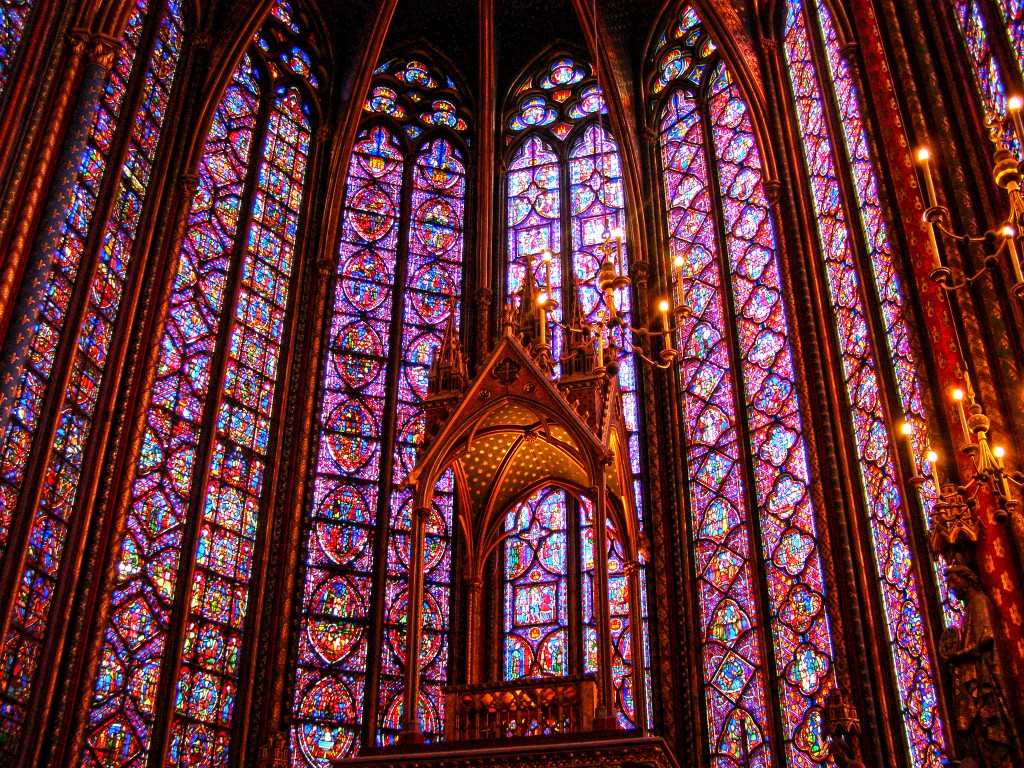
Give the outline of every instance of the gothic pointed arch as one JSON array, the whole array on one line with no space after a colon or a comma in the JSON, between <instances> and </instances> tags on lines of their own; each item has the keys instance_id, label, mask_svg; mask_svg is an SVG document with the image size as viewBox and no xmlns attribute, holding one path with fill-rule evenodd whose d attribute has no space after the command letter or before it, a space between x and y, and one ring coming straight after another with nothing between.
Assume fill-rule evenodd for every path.
<instances>
[{"instance_id":1,"label":"gothic pointed arch","mask_svg":"<svg viewBox=\"0 0 1024 768\"><path fill-rule=\"evenodd\" d=\"M280 438L281 366L293 317L296 255L304 229L304 199L319 84L315 63L288 1L278 0L237 67L218 107L199 162L198 177L161 338L159 370L148 401L141 449L133 469L127 518L82 759L85 764L146 765L155 753L173 761L213 766L225 764L233 752L232 721L247 642L253 576L266 553L265 517L274 452Z\"/></svg>"},{"instance_id":2,"label":"gothic pointed arch","mask_svg":"<svg viewBox=\"0 0 1024 768\"><path fill-rule=\"evenodd\" d=\"M436 63L428 50L412 49L385 55L376 67L363 108L363 117L348 170L325 366L313 500L307 515L308 545L293 716L293 754L300 765L325 766L330 759L354 754L360 747L391 743L401 729L409 558L410 497L403 484L422 436L427 367L451 314L460 323L470 121L463 94L452 74ZM424 668L421 701L427 738L440 737L444 704L440 689L447 677L447 658L453 487L449 478L446 492L436 500L428 537L432 567L426 577L434 622L427 634L433 641L419 661ZM367 619L381 610L385 618L375 627Z\"/></svg>"},{"instance_id":3,"label":"gothic pointed arch","mask_svg":"<svg viewBox=\"0 0 1024 768\"><path fill-rule=\"evenodd\" d=\"M624 172L617 141L608 125L608 108L592 64L567 48L555 46L541 53L515 82L505 99L502 117L505 163L505 228L506 258L501 293L504 301L519 305L536 284L555 300L552 352L556 372L561 372L560 356L568 353L562 324L596 323L605 311L603 298L597 284L597 273L608 248L615 246L620 270L628 274L632 247L627 241L629 214L626 207ZM629 433L628 451L640 524L644 525L640 418L637 365L630 342L619 341L615 353ZM634 660L624 646L617 679L624 698L617 712L624 727L635 727L628 685ZM627 324L635 316L631 289L627 287L617 289L617 303ZM647 620L642 628L644 649L649 647ZM617 341L610 336L600 342L610 349ZM644 666L649 669L650 653L645 651ZM646 590L646 572L641 568L641 579ZM651 690L647 672L645 685Z\"/></svg>"},{"instance_id":4,"label":"gothic pointed arch","mask_svg":"<svg viewBox=\"0 0 1024 768\"><path fill-rule=\"evenodd\" d=\"M815 765L827 756L821 720L826 696L836 685L822 562L794 360L790 309L785 306L774 222L766 194L764 165L745 98L695 7L678 4L652 45L646 83L647 108L657 127L662 190L675 304L689 307L692 314L679 322L681 400L696 573L700 589L701 645L708 745L713 758L742 763L749 759L784 760L787 765ZM773 733L782 733L782 744L774 744Z\"/></svg>"}]
</instances>

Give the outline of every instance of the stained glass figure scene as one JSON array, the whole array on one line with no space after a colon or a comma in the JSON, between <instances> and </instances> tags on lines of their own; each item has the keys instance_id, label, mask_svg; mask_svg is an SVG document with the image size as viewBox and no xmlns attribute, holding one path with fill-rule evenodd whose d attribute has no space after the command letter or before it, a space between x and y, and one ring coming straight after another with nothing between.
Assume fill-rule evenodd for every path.
<instances>
[{"instance_id":1,"label":"stained glass figure scene","mask_svg":"<svg viewBox=\"0 0 1024 768\"><path fill-rule=\"evenodd\" d=\"M428 369L448 322L460 323L465 219L467 114L455 82L423 56L387 60L377 68L364 109L364 120L348 168L319 426L319 446L312 504L308 513L308 548L293 710L292 749L297 765L326 767L336 758L353 755L362 746L367 713L375 712L370 745L393 743L402 728L410 558L410 495L404 484L423 436L422 402ZM447 680L454 480L450 475L438 494L428 528L425 558L425 627L419 655L421 724L428 741L440 737L443 730L444 698L441 690ZM379 630L369 620L376 610L384 613Z\"/></svg>"},{"instance_id":2,"label":"stained glass figure scene","mask_svg":"<svg viewBox=\"0 0 1024 768\"><path fill-rule=\"evenodd\" d=\"M168 762L217 767L226 763L249 604L250 582L262 530L258 514L266 491L267 457L277 429L271 420L279 401L280 358L291 301L292 273L312 130L308 76L296 69L287 74L269 65L286 45L279 16L273 16L233 74L206 139L160 347L162 351L134 475L127 522L82 759L88 765L144 766L160 724L155 718L161 689L174 691L165 748ZM172 621L176 604L184 608L184 623ZM168 654L178 660L176 670L163 663Z\"/></svg>"},{"instance_id":3,"label":"stained glass figure scene","mask_svg":"<svg viewBox=\"0 0 1024 768\"><path fill-rule=\"evenodd\" d=\"M703 633L704 681L709 739L714 755L729 765L771 765L773 718L781 716L787 765L812 766L827 755L821 719L826 696L834 686L832 649L799 402L773 224L762 178L762 165L746 105L695 10L686 5L662 35L654 51L650 107L657 114L675 303L692 310L679 329L682 416L686 427L690 501ZM761 639L767 631L772 644L780 711L775 715L767 683L766 650ZM762 615L757 595L762 583L771 599L768 615Z\"/></svg>"}]
</instances>

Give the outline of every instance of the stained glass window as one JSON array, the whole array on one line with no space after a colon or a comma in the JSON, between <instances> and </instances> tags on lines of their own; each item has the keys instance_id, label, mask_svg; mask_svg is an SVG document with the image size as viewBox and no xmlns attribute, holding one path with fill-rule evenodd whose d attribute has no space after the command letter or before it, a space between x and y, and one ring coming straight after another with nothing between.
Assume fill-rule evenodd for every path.
<instances>
[{"instance_id":1,"label":"stained glass window","mask_svg":"<svg viewBox=\"0 0 1024 768\"><path fill-rule=\"evenodd\" d=\"M280 356L291 292L293 263L310 141L309 104L313 91L267 75L260 52L254 46L239 65L215 113L200 162L199 178L178 263L137 465L91 709L83 762L89 765L145 766L157 723L170 721L167 761L205 767L223 766L230 756L230 729L254 558L257 552L267 453L277 427L270 421L279 400ZM157 712L160 689L172 690L171 712ZM184 621L176 627L170 621L175 604L185 608ZM167 657L176 659L177 669L164 663ZM262 38L283 42L277 33Z\"/></svg>"},{"instance_id":2,"label":"stained glass window","mask_svg":"<svg viewBox=\"0 0 1024 768\"><path fill-rule=\"evenodd\" d=\"M1019 63L1024 63L1024 3L1020 0L998 0L999 8L1007 25L1011 42ZM964 0L957 0L958 5Z\"/></svg>"},{"instance_id":3,"label":"stained glass window","mask_svg":"<svg viewBox=\"0 0 1024 768\"><path fill-rule=\"evenodd\" d=\"M414 467L424 425L420 404L426 394L428 369L451 314L458 324L460 304L465 185L465 170L458 151L447 140L441 139L422 145L413 170L410 225L403 306L401 361L398 375L397 406L390 506L391 518L385 599L387 608L380 702L382 742L392 739L399 729L400 699L404 671L406 598L408 571L411 491L401 487ZM426 734L440 734L443 730L443 696L440 689L446 678L448 593L454 479L447 474L435 498L434 514L428 519L425 552L424 630L421 636L421 726Z\"/></svg>"},{"instance_id":4,"label":"stained glass window","mask_svg":"<svg viewBox=\"0 0 1024 768\"><path fill-rule=\"evenodd\" d=\"M32 0L1 0L0 5L0 95L5 90L12 68L34 4Z\"/></svg>"},{"instance_id":5,"label":"stained glass window","mask_svg":"<svg viewBox=\"0 0 1024 768\"><path fill-rule=\"evenodd\" d=\"M880 208L876 167L869 151L855 87L841 56L829 13L823 3L805 5L799 0L789 0L785 28L785 49L810 179L822 250L837 326L836 330L849 399L875 558L910 756L914 766L941 765L945 748L942 722L938 712L933 663L926 643L921 585L913 565L908 526L915 524L898 481L894 444L886 425L895 421L884 412L880 396L882 371L873 344L863 297L866 281L857 268L853 227L860 227L867 244L878 295L872 298L881 306L885 333L903 408L922 439L926 433L909 333L902 319L903 300L892 259L892 250ZM842 137L829 136L822 90L833 89L841 106ZM858 198L844 206L840 185L841 161L836 146L849 166ZM812 35L820 32L826 58L819 67L812 52ZM958 617L946 599L947 622L955 623ZM934 500L925 495L921 502L927 515ZM920 439L914 445L918 462L924 446ZM807 17L818 20L816 28Z\"/></svg>"},{"instance_id":6,"label":"stained glass window","mask_svg":"<svg viewBox=\"0 0 1024 768\"><path fill-rule=\"evenodd\" d=\"M326 767L334 760L354 754L369 731L372 744L391 744L402 729L410 557L411 496L402 485L414 463L424 427L421 408L429 365L449 320L460 323L465 190L465 136L468 117L454 82L424 57L388 59L377 68L364 109L367 121L358 136L348 168L333 303L324 370L317 461L307 533L307 558L293 711L292 758L295 765ZM426 528L424 560L425 577L419 715L425 737L432 741L443 732L443 686L447 679L454 477L449 473L442 478ZM376 609L383 613L383 628L378 633L370 620Z\"/></svg>"},{"instance_id":7,"label":"stained glass window","mask_svg":"<svg viewBox=\"0 0 1024 768\"><path fill-rule=\"evenodd\" d=\"M504 673L507 680L531 677L561 676L569 674L568 623L569 600L568 565L568 513L565 492L558 489L544 489L506 513L505 530L509 535L504 544Z\"/></svg>"},{"instance_id":8,"label":"stained glass window","mask_svg":"<svg viewBox=\"0 0 1024 768\"><path fill-rule=\"evenodd\" d=\"M585 321L597 321L605 306L595 280L607 246L626 225L622 172L617 142L606 126L607 105L590 64L557 54L517 85L504 121L510 157L507 175L507 246L505 290L508 301L517 302L526 279L545 286L549 270L552 292L558 304L552 315L559 323L566 315L566 285L576 285ZM621 345L618 376L629 435L628 451L641 527L643 490L641 485L636 363L631 346ZM571 605L568 610L584 612L582 636L568 639L569 660L576 644L582 644L585 669L597 656L592 604L586 575L593 566L585 548L568 569L584 572L582 604ZM515 604L507 600L514 583L512 560L506 560L505 672L533 675L545 665L531 667L521 642L510 640ZM617 713L623 725L631 726L633 716L631 655L628 642L614 642L615 686L621 692ZM610 584L624 601L613 619L619 641L629 637L627 580L611 578ZM558 489L544 497L544 504L575 510L577 502ZM616 289L616 302L629 323L633 306L629 287ZM562 328L552 326L552 351L558 374L563 342ZM628 245L622 240L616 256L621 273L629 274ZM647 621L642 628L644 648L649 646ZM645 685L649 685L649 660L645 658ZM580 534L585 544L587 525L581 522ZM609 564L618 562L610 550ZM552 254L546 267L544 253Z\"/></svg>"},{"instance_id":9,"label":"stained glass window","mask_svg":"<svg viewBox=\"0 0 1024 768\"><path fill-rule=\"evenodd\" d=\"M1007 98L1003 74L993 52L987 28L980 4L981 0L955 0L954 7L957 21L973 63L973 68L985 107L986 113L997 116L1005 115Z\"/></svg>"},{"instance_id":10,"label":"stained glass window","mask_svg":"<svg viewBox=\"0 0 1024 768\"><path fill-rule=\"evenodd\" d=\"M24 713L49 620L72 517L85 450L98 397L132 251L182 43L182 22L179 3L172 0L159 13L147 15L147 2L138 2L129 18L122 47L98 107L74 191L74 201L60 231L55 264L23 374L20 392L0 447L0 533L6 546L12 516L18 504L31 519L24 565L3 648L2 731L6 740L14 737ZM125 120L123 130L128 131L127 154L119 174L106 174L111 144L119 128L126 90L132 78L142 78L142 96L133 120ZM64 332L77 334L69 381L62 393L49 386L56 348ZM60 398L60 410L49 447L35 438L46 398ZM76 281L92 283L79 329L65 328ZM38 495L22 488L30 454L48 450ZM146 23L159 25L150 56L136 56ZM106 221L96 213L102 187L113 184L114 204ZM92 228L105 226L97 261L85 250Z\"/></svg>"},{"instance_id":11,"label":"stained glass window","mask_svg":"<svg viewBox=\"0 0 1024 768\"><path fill-rule=\"evenodd\" d=\"M693 310L678 332L690 502L698 580L709 744L713 757L730 765L769 765L781 745L788 765L812 766L826 757L821 721L824 698L833 687L832 652L804 438L774 232L762 178L762 162L745 102L693 8L681 9L656 47L650 85L651 105L660 119L659 137L675 302ZM766 658L774 658L777 691L768 690ZM781 719L784 745L771 744L772 720ZM771 601L764 616L756 596L762 581Z\"/></svg>"}]
</instances>

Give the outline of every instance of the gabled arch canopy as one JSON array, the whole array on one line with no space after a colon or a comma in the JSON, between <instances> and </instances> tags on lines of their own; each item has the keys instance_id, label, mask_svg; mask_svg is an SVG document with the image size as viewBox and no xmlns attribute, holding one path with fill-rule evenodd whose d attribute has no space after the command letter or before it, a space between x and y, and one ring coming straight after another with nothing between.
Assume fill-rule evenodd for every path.
<instances>
[{"instance_id":1,"label":"gabled arch canopy","mask_svg":"<svg viewBox=\"0 0 1024 768\"><path fill-rule=\"evenodd\" d=\"M564 389L555 385L514 337L504 336L453 409L448 412L438 431L427 438L426 447L407 482L414 490L414 507L430 508L436 486L447 469L455 469L459 494L459 518L467 540L471 566L478 575L488 556L503 537L504 513L542 486L558 485L580 497L593 497L603 485L618 501L610 506L615 531L619 532L628 555L635 554L637 529L631 470L623 449L628 439L617 380L598 376L590 383L594 403L586 403L587 393L580 392L573 401ZM430 396L425 403L428 412L432 405Z\"/></svg>"}]
</instances>

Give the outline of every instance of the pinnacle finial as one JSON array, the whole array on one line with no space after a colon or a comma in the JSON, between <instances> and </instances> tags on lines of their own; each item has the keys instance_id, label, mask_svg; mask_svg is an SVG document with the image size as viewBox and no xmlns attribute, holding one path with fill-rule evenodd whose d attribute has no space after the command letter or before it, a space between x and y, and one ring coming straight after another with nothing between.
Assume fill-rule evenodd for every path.
<instances>
[{"instance_id":1,"label":"pinnacle finial","mask_svg":"<svg viewBox=\"0 0 1024 768\"><path fill-rule=\"evenodd\" d=\"M455 308L453 307L448 316L441 344L437 349L433 358L428 376L428 395L436 395L463 391L468 378L468 370L459 339Z\"/></svg>"}]
</instances>

